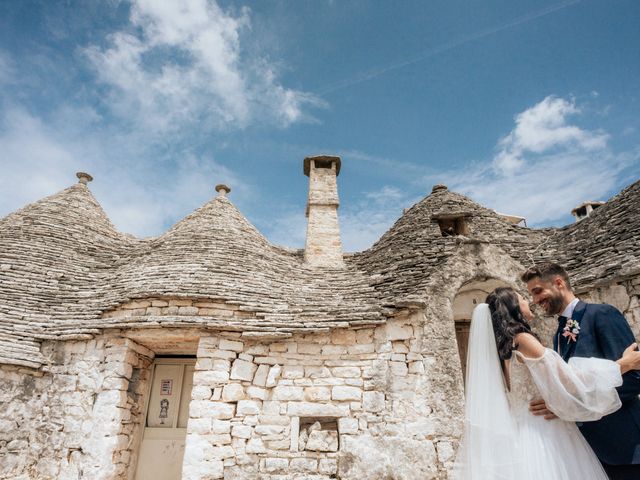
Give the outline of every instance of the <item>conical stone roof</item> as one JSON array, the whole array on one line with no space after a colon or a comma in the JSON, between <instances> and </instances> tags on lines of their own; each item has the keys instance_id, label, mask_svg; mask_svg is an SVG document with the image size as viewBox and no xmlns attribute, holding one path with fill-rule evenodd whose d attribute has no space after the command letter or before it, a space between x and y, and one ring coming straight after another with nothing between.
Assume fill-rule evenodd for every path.
<instances>
[{"instance_id":1,"label":"conical stone roof","mask_svg":"<svg viewBox=\"0 0 640 480\"><path fill-rule=\"evenodd\" d=\"M45 361L40 352L40 342L45 339L89 338L107 328L131 328L195 326L251 332L289 333L381 323L388 308L401 306L403 299L421 297L430 276L460 252L461 244L485 242L497 246L525 267L545 259L564 263L579 290L616 277L640 274L640 216L633 214L640 203L640 182L636 182L598 209L589 218L564 228L538 230L512 225L496 213L459 194L440 188L406 211L386 234L367 251L345 256L346 269L309 268L303 261L302 252L272 245L254 228L225 196L217 197L189 215L161 236L140 240L117 232L85 184L78 184L30 205L0 220L0 363L38 367ZM124 320L103 314L129 301L155 297L210 299L234 305L247 314L245 319L206 317L134 317ZM437 220L452 215L466 218L467 234L443 237Z\"/></svg>"}]
</instances>

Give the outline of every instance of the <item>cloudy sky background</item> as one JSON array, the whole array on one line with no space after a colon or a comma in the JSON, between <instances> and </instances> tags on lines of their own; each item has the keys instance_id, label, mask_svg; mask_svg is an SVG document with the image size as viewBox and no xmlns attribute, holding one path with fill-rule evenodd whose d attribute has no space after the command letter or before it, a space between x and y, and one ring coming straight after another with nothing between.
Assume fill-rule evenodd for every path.
<instances>
[{"instance_id":1,"label":"cloudy sky background","mask_svg":"<svg viewBox=\"0 0 640 480\"><path fill-rule=\"evenodd\" d=\"M215 183L226 183L232 187L231 200L272 242L297 247L303 246L307 181L301 170L304 156L326 153L342 156L340 221L347 251L366 249L386 231L407 207L429 194L434 183L442 183L499 212L525 216L530 226L564 225L571 222L570 209L585 200L606 200L640 177L640 28L640 3L634 0L541 2L515 0L374 2L296 1L249 2L193 0L166 3L153 0L86 2L21 1L0 2L0 217L74 183L76 170L93 174L92 191L118 229L143 237L157 235L213 197Z\"/></svg>"}]
</instances>

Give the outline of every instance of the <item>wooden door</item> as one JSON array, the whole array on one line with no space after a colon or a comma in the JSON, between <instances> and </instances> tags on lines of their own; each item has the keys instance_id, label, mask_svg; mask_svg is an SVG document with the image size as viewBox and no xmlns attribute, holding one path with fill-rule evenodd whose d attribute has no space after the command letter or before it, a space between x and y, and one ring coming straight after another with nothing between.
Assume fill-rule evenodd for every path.
<instances>
[{"instance_id":1,"label":"wooden door","mask_svg":"<svg viewBox=\"0 0 640 480\"><path fill-rule=\"evenodd\" d=\"M195 359L168 359L158 359L154 362L151 387L145 420L144 430L138 460L135 480L180 480L182 476L182 465L184 453L189 404L192 390Z\"/></svg>"},{"instance_id":2,"label":"wooden door","mask_svg":"<svg viewBox=\"0 0 640 480\"><path fill-rule=\"evenodd\" d=\"M467 382L466 381L466 367L468 347L469 336L470 330L470 320L459 320L455 322L456 337L463 376L463 381Z\"/></svg>"}]
</instances>

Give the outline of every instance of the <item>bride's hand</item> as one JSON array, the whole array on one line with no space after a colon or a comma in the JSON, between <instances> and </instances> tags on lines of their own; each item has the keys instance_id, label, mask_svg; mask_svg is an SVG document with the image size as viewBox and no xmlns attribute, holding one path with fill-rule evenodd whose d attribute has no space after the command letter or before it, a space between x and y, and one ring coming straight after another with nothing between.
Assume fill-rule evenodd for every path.
<instances>
[{"instance_id":1,"label":"bride's hand","mask_svg":"<svg viewBox=\"0 0 640 480\"><path fill-rule=\"evenodd\" d=\"M627 347L624 351L622 357L616 362L620 365L621 373L622 375L629 371L634 370L640 370L640 351L637 350L638 346L636 342Z\"/></svg>"},{"instance_id":2,"label":"bride's hand","mask_svg":"<svg viewBox=\"0 0 640 480\"><path fill-rule=\"evenodd\" d=\"M530 403L529 411L536 416L541 416L543 415L546 420L549 420L557 418L557 416L547 408L545 400L541 398L537 399L533 399Z\"/></svg>"}]
</instances>

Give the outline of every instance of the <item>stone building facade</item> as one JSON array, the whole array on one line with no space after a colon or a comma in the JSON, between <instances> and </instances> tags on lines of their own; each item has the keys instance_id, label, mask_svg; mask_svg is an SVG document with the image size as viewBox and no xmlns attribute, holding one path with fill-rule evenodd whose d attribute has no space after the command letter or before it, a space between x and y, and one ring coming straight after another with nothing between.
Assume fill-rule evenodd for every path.
<instances>
[{"instance_id":1,"label":"stone building facade","mask_svg":"<svg viewBox=\"0 0 640 480\"><path fill-rule=\"evenodd\" d=\"M185 480L379 479L383 480L446 479L455 455L464 403L463 362L470 311L498 284L524 289L517 279L522 269L540 260L556 260L568 268L578 295L587 300L611 303L622 311L640 337L640 217L634 213L640 202L640 182L636 182L576 224L556 229L528 229L440 185L410 209L367 251L343 254L337 218L339 157L306 158L304 170L309 177L308 236L304 251L272 246L228 200L229 187L218 186L219 195L157 238L139 239L117 232L90 192L87 174L79 174L80 183L0 219L0 479ZM534 325L542 337L550 338L553 320L539 317Z\"/></svg>"}]
</instances>

